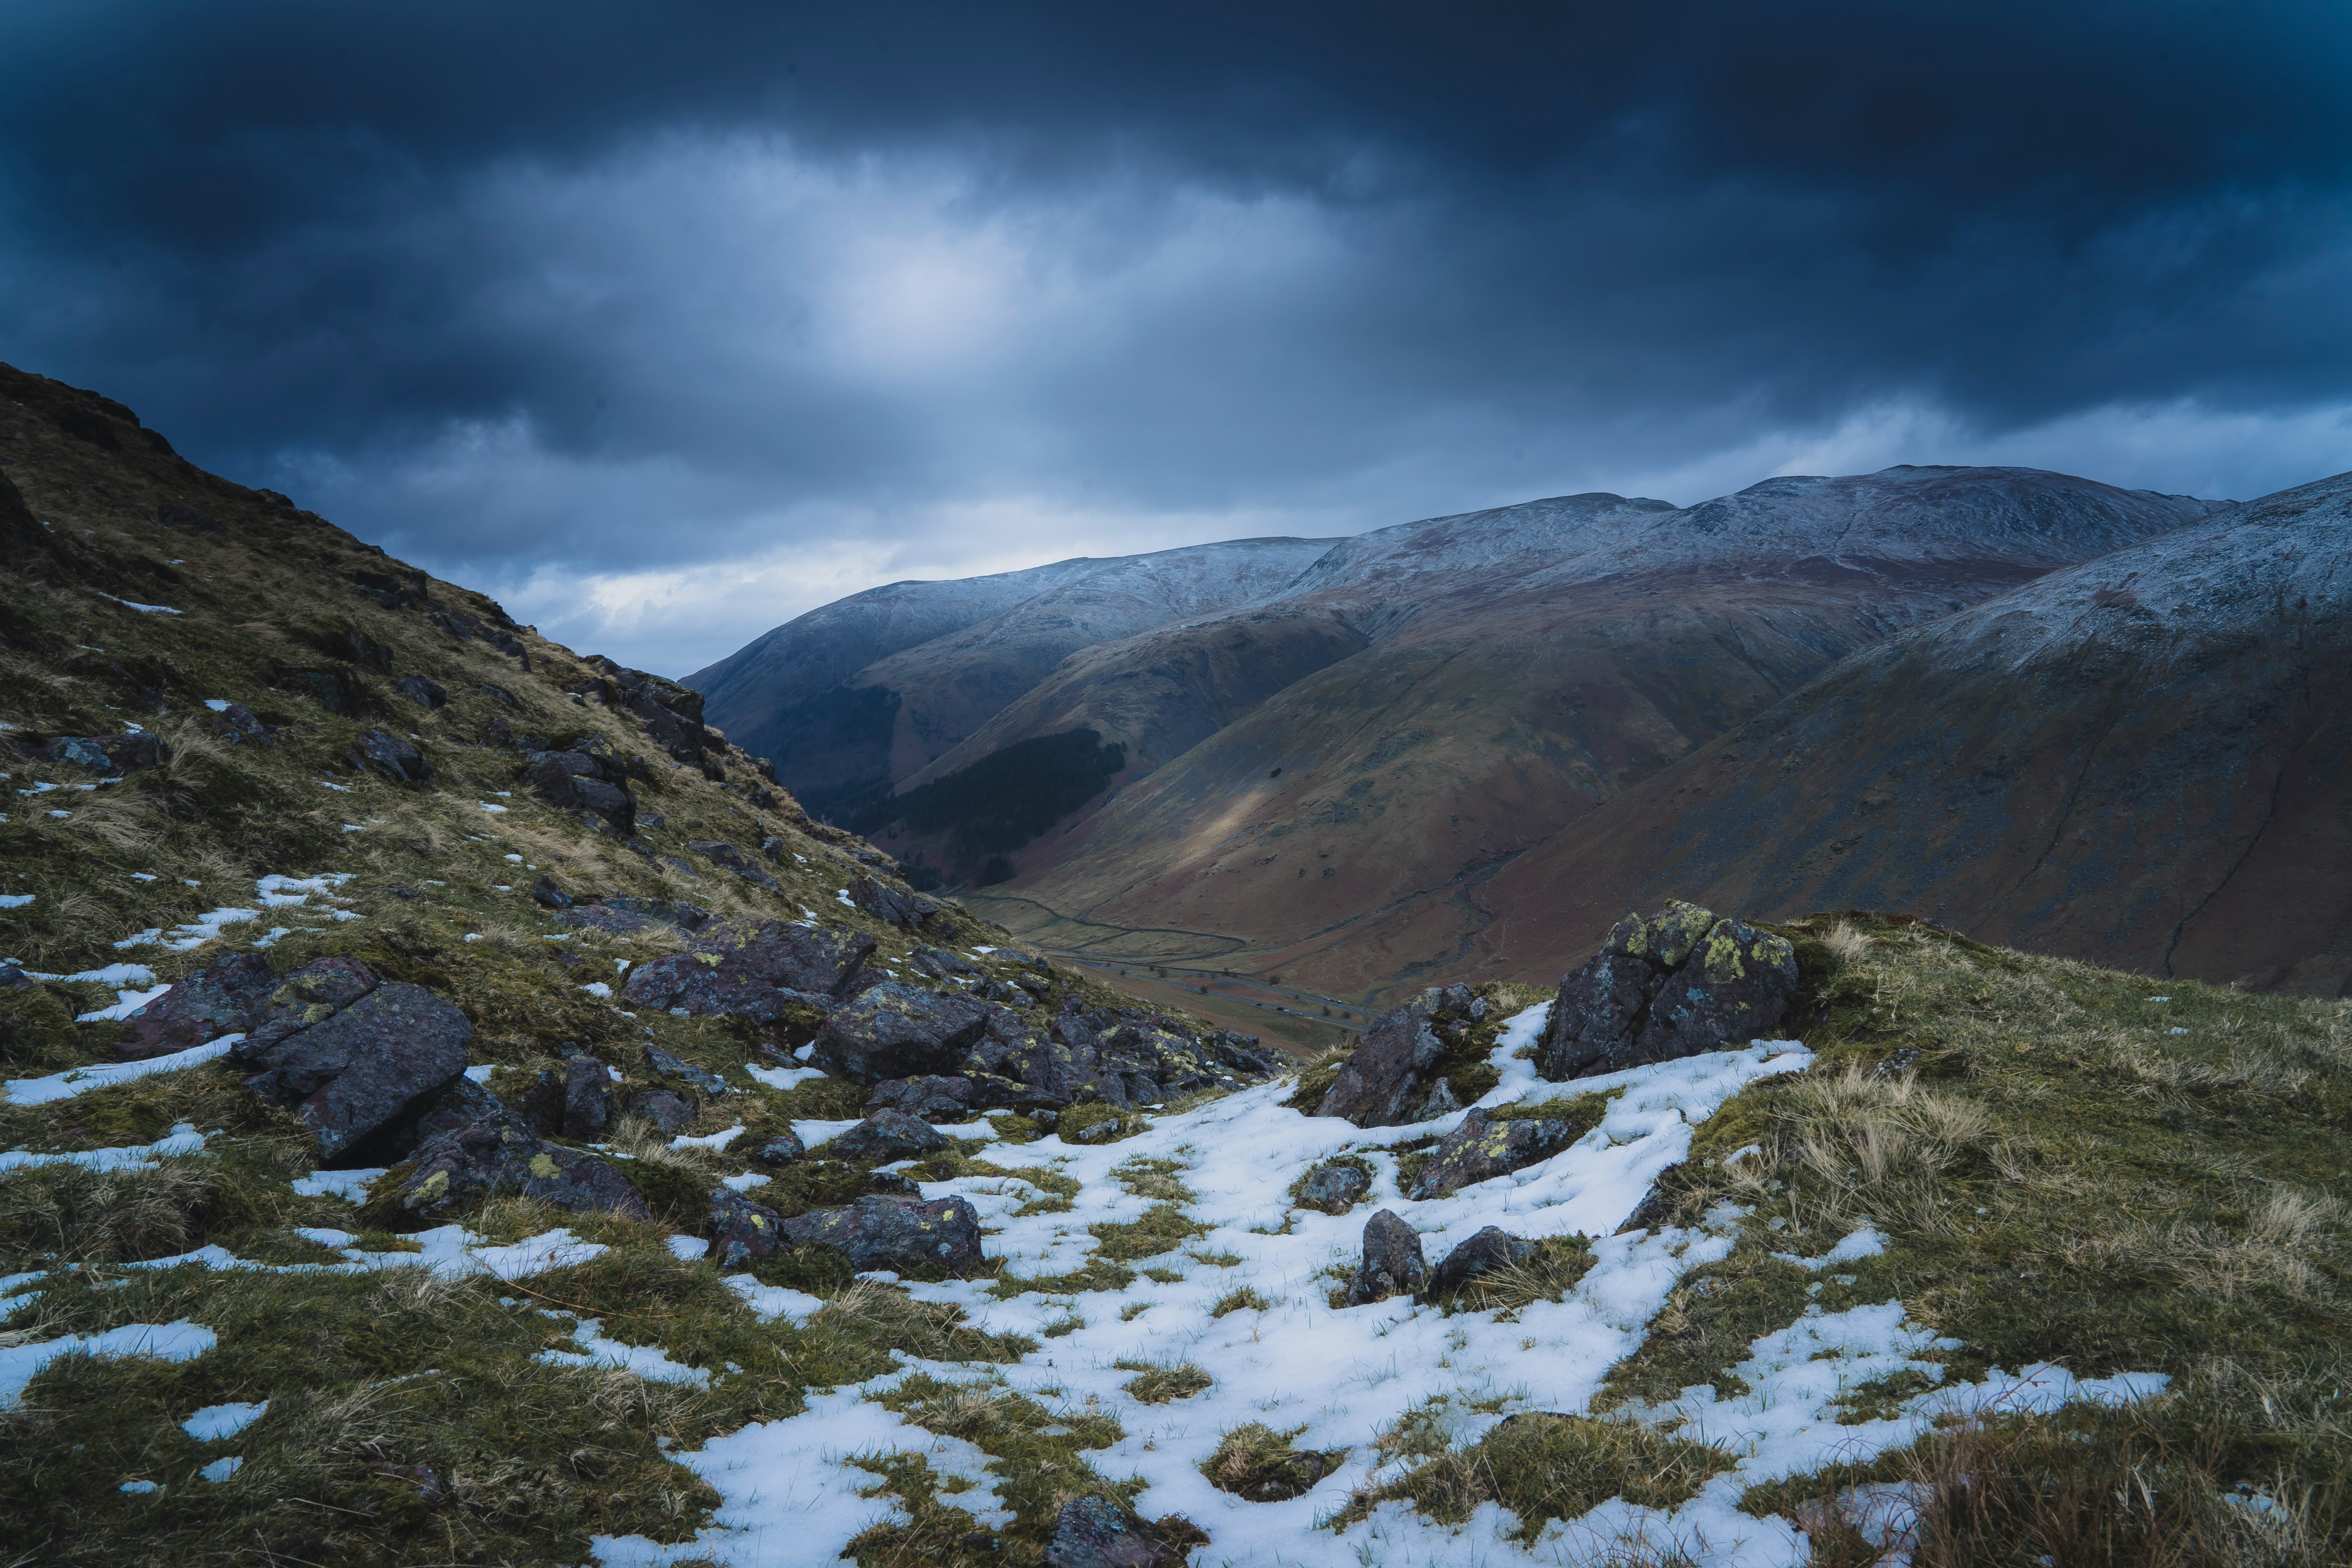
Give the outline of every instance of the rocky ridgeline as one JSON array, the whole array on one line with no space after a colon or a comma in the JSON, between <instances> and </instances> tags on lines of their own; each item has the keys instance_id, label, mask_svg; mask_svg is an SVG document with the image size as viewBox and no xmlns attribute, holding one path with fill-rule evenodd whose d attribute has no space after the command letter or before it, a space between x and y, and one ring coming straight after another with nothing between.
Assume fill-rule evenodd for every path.
<instances>
[{"instance_id":1,"label":"rocky ridgeline","mask_svg":"<svg viewBox=\"0 0 2352 1568\"><path fill-rule=\"evenodd\" d=\"M1799 974L1793 946L1784 938L1677 900L1648 919L1631 912L1608 932L1596 956L1563 978L1535 1058L1538 1077L1565 1082L1742 1045L1780 1026L1798 993ZM1499 1079L1479 1048L1492 1038L1488 1000L1463 985L1430 989L1375 1020L1319 1100L1315 1111L1370 1127L1427 1121L1456 1110ZM1590 1130L1573 1120L1494 1114L1474 1106L1432 1151L1412 1183L1409 1197L1423 1201L1540 1163L1562 1152ZM1464 1243L1432 1273L1410 1225L1385 1208L1367 1223L1360 1268L1349 1289L1350 1302L1455 1290L1480 1274L1522 1261L1534 1245L1491 1227ZM1341 1215L1370 1192L1369 1173L1335 1161L1315 1168L1301 1184L1301 1204Z\"/></svg>"}]
</instances>

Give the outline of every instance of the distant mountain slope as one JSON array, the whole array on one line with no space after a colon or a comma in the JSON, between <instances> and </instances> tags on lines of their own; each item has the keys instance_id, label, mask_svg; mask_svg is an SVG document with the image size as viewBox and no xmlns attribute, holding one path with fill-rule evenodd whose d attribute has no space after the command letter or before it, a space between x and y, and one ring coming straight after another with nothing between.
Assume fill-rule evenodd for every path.
<instances>
[{"instance_id":1,"label":"distant mountain slope","mask_svg":"<svg viewBox=\"0 0 2352 1568\"><path fill-rule=\"evenodd\" d=\"M1263 539L1237 541L1108 560L1079 559L1018 574L961 582L896 584L812 611L688 680L706 694L709 716L737 742L776 763L780 779L802 793L814 810L835 809L908 782L1034 684L1069 654L1178 619L1252 603L1281 589L1330 546L1329 540Z\"/></svg>"},{"instance_id":2,"label":"distant mountain slope","mask_svg":"<svg viewBox=\"0 0 2352 1568\"><path fill-rule=\"evenodd\" d=\"M1029 847L992 910L1044 939L1136 944L1118 931L1165 928L1153 951L1248 952L1338 994L1360 994L1460 966L1490 919L1478 888L1513 858L1801 687L1839 659L1896 632L2206 514L2216 503L2131 491L2035 469L1903 468L1864 477L1777 479L1689 510L1609 496L1579 496L1383 530L1333 548L1278 601L1093 649L1068 663L939 766L1084 721L1153 767L1101 806ZM1163 750L1207 728L1220 690L1195 670L1289 668L1322 661L1171 758Z\"/></svg>"},{"instance_id":3,"label":"distant mountain slope","mask_svg":"<svg viewBox=\"0 0 2352 1568\"><path fill-rule=\"evenodd\" d=\"M2141 971L2343 995L2352 971L2352 474L2252 501L2036 582L1858 653L1791 697L1514 863L1480 895L1495 921L1473 944L1471 964L1548 975L1610 914L1662 889L1759 914L1842 905L1907 909L1982 938Z\"/></svg>"}]
</instances>

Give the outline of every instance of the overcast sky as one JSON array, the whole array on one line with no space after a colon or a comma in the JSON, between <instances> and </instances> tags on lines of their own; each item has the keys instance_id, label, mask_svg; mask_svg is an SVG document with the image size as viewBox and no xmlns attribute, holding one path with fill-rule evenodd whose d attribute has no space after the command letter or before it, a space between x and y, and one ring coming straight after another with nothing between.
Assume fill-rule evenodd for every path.
<instances>
[{"instance_id":1,"label":"overcast sky","mask_svg":"<svg viewBox=\"0 0 2352 1568\"><path fill-rule=\"evenodd\" d=\"M1862 471L1898 462L2017 462L2172 491L2245 498L2352 467L2352 8L2340 5L862 5L16 0L0 12L0 358L120 397L205 467L278 489L405 557L491 592L562 641L681 675L813 605L872 584L1265 533L1331 534L1549 494L1601 489L1690 503L1777 473Z\"/></svg>"}]
</instances>

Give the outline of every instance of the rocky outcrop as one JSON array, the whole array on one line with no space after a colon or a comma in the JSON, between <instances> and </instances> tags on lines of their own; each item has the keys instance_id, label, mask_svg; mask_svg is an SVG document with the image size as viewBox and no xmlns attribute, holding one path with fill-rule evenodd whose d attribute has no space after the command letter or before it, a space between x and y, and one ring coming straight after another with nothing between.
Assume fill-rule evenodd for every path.
<instances>
[{"instance_id":1,"label":"rocky outcrop","mask_svg":"<svg viewBox=\"0 0 2352 1568\"><path fill-rule=\"evenodd\" d=\"M688 1062L658 1047L647 1047L646 1052L646 1064L656 1075L665 1080L684 1084L706 1095L716 1097L726 1092L727 1085L719 1074Z\"/></svg>"},{"instance_id":2,"label":"rocky outcrop","mask_svg":"<svg viewBox=\"0 0 2352 1568\"><path fill-rule=\"evenodd\" d=\"M854 878L845 889L850 900L860 909L892 926L909 931L920 929L934 917L944 913L944 906L936 900L901 886L894 886L871 877Z\"/></svg>"},{"instance_id":3,"label":"rocky outcrop","mask_svg":"<svg viewBox=\"0 0 2352 1568\"><path fill-rule=\"evenodd\" d=\"M1488 1004L1464 985L1431 989L1377 1019L1347 1061L1316 1110L1318 1115L1341 1117L1363 1127L1402 1124L1428 1120L1460 1109L1463 1102L1438 1071L1442 1061L1459 1042L1470 1024L1484 1019Z\"/></svg>"},{"instance_id":4,"label":"rocky outcrop","mask_svg":"<svg viewBox=\"0 0 2352 1568\"><path fill-rule=\"evenodd\" d=\"M295 1111L318 1139L322 1163L331 1163L371 1134L404 1115L416 1101L445 1088L464 1070L473 1028L456 1005L412 984L394 982L379 984L348 1005L267 1044L251 1037L235 1048L235 1058L261 1069L246 1081L248 1088Z\"/></svg>"},{"instance_id":5,"label":"rocky outcrop","mask_svg":"<svg viewBox=\"0 0 2352 1568\"><path fill-rule=\"evenodd\" d=\"M579 1056L567 1059L563 1082L561 1129L564 1136L585 1142L600 1141L609 1131L613 1118L610 1068L593 1057Z\"/></svg>"},{"instance_id":6,"label":"rocky outcrop","mask_svg":"<svg viewBox=\"0 0 2352 1568\"><path fill-rule=\"evenodd\" d=\"M422 676L410 676L393 682L391 689L395 694L429 710L437 710L445 707L447 700L446 689L429 679Z\"/></svg>"},{"instance_id":7,"label":"rocky outcrop","mask_svg":"<svg viewBox=\"0 0 2352 1568\"><path fill-rule=\"evenodd\" d=\"M1576 1142L1586 1130L1575 1122L1555 1120L1491 1120L1483 1110L1474 1108L1466 1114L1460 1127L1442 1140L1417 1178L1410 1196L1418 1201L1444 1196L1461 1187L1499 1176L1550 1158Z\"/></svg>"},{"instance_id":8,"label":"rocky outcrop","mask_svg":"<svg viewBox=\"0 0 2352 1568\"><path fill-rule=\"evenodd\" d=\"M519 1194L572 1212L605 1212L640 1219L652 1217L644 1199L610 1163L594 1155L546 1142L510 1115L500 1113L443 1134L423 1146L389 1191L380 1188L370 1200L370 1214L410 1229L441 1224L496 1195Z\"/></svg>"},{"instance_id":9,"label":"rocky outcrop","mask_svg":"<svg viewBox=\"0 0 2352 1568\"><path fill-rule=\"evenodd\" d=\"M895 981L884 981L828 1015L812 1045L812 1063L830 1075L869 1085L887 1079L951 1073L983 1038L991 1017L985 1005Z\"/></svg>"},{"instance_id":10,"label":"rocky outcrop","mask_svg":"<svg viewBox=\"0 0 2352 1568\"><path fill-rule=\"evenodd\" d=\"M830 1140L824 1151L829 1157L856 1162L885 1163L921 1157L950 1147L950 1141L926 1122L898 1110L884 1109L870 1113L866 1119Z\"/></svg>"},{"instance_id":11,"label":"rocky outcrop","mask_svg":"<svg viewBox=\"0 0 2352 1568\"><path fill-rule=\"evenodd\" d=\"M1452 1249L1432 1273L1426 1293L1437 1298L1457 1292L1478 1277L1521 1264L1537 1254L1536 1243L1510 1235L1497 1226L1488 1226Z\"/></svg>"},{"instance_id":12,"label":"rocky outcrop","mask_svg":"<svg viewBox=\"0 0 2352 1568\"><path fill-rule=\"evenodd\" d=\"M1060 1512L1043 1560L1046 1568L1181 1568L1188 1559L1188 1548L1169 1540L1161 1531L1097 1496L1087 1496L1068 1502Z\"/></svg>"},{"instance_id":13,"label":"rocky outcrop","mask_svg":"<svg viewBox=\"0 0 2352 1568\"><path fill-rule=\"evenodd\" d=\"M159 738L141 730L121 735L91 738L57 736L41 748L48 760L110 775L155 768L164 760Z\"/></svg>"},{"instance_id":14,"label":"rocky outcrop","mask_svg":"<svg viewBox=\"0 0 2352 1568\"><path fill-rule=\"evenodd\" d=\"M980 1109L981 1090L971 1078L928 1075L902 1079L888 1079L877 1084L861 1110L869 1116L885 1108L927 1121L967 1122Z\"/></svg>"},{"instance_id":15,"label":"rocky outcrop","mask_svg":"<svg viewBox=\"0 0 2352 1568\"><path fill-rule=\"evenodd\" d=\"M1428 1286L1429 1273L1419 1234L1391 1209L1379 1210L1365 1225L1360 1261L1346 1297L1348 1306L1360 1305L1399 1295L1416 1296Z\"/></svg>"},{"instance_id":16,"label":"rocky outcrop","mask_svg":"<svg viewBox=\"0 0 2352 1568\"><path fill-rule=\"evenodd\" d=\"M611 682L604 698L609 703L635 715L645 724L650 737L676 761L686 765L704 766L706 752L719 743L702 723L704 700L700 692L643 671L631 669L602 656L590 656L586 661Z\"/></svg>"},{"instance_id":17,"label":"rocky outcrop","mask_svg":"<svg viewBox=\"0 0 2352 1568\"><path fill-rule=\"evenodd\" d=\"M577 902L558 910L558 923L575 928L601 930L614 934L630 934L646 930L658 922L670 925L689 935L699 932L713 918L709 910L681 901L630 897L607 897Z\"/></svg>"},{"instance_id":18,"label":"rocky outcrop","mask_svg":"<svg viewBox=\"0 0 2352 1568\"><path fill-rule=\"evenodd\" d=\"M1546 1078L1568 1080L1744 1044L1780 1026L1796 994L1799 976L1793 950L1787 940L1677 900L1649 920L1630 913L1612 930L1598 954L1562 979L1538 1065Z\"/></svg>"},{"instance_id":19,"label":"rocky outcrop","mask_svg":"<svg viewBox=\"0 0 2352 1568\"><path fill-rule=\"evenodd\" d=\"M431 776L433 770L414 742L379 730L368 729L354 738L346 755L346 762L354 771L376 773L398 784L420 784Z\"/></svg>"},{"instance_id":20,"label":"rocky outcrop","mask_svg":"<svg viewBox=\"0 0 2352 1568\"><path fill-rule=\"evenodd\" d=\"M848 1206L816 1210L782 1221L782 1235L793 1245L823 1245L843 1253L856 1270L887 1269L904 1273L940 1271L960 1278L982 1267L982 1239L977 1213L968 1200L955 1196L929 1202L867 1194Z\"/></svg>"},{"instance_id":21,"label":"rocky outcrop","mask_svg":"<svg viewBox=\"0 0 2352 1568\"><path fill-rule=\"evenodd\" d=\"M626 839L635 833L636 801L625 785L626 769L606 746L603 754L593 749L532 752L521 773L522 782L542 799L557 809L584 814L616 836Z\"/></svg>"},{"instance_id":22,"label":"rocky outcrop","mask_svg":"<svg viewBox=\"0 0 2352 1568\"><path fill-rule=\"evenodd\" d=\"M690 840L688 847L724 868L767 891L779 891L779 885L767 871L734 845L723 841Z\"/></svg>"},{"instance_id":23,"label":"rocky outcrop","mask_svg":"<svg viewBox=\"0 0 2352 1568\"><path fill-rule=\"evenodd\" d=\"M1358 1165L1328 1162L1312 1166L1301 1181L1298 1193L1298 1205L1335 1215L1345 1214L1370 1194L1371 1184L1369 1174Z\"/></svg>"},{"instance_id":24,"label":"rocky outcrop","mask_svg":"<svg viewBox=\"0 0 2352 1568\"><path fill-rule=\"evenodd\" d=\"M846 994L860 979L860 966L876 947L874 939L862 933L770 920L758 921L712 921L698 933L694 948L633 969L623 989L629 999L640 1005L772 1022L785 1016L788 1005L797 1002L830 1003Z\"/></svg>"}]
</instances>

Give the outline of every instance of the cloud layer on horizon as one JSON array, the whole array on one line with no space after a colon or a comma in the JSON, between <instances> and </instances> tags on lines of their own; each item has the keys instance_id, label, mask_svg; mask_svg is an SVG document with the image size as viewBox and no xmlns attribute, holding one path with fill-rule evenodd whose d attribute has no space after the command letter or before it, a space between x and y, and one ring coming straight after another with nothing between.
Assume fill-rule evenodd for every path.
<instances>
[{"instance_id":1,"label":"cloud layer on horizon","mask_svg":"<svg viewBox=\"0 0 2352 1568\"><path fill-rule=\"evenodd\" d=\"M2253 495L2352 465L2351 22L2320 5L2221 14L2187 6L1927 8L1692 6L1663 18L1598 9L1489 8L1467 19L1402 6L912 7L856 18L756 6L316 6L245 4L29 5L0 24L12 92L0 99L0 357L122 397L201 463L280 489L405 556L495 590L554 637L681 674L813 605L889 578L971 573L1257 533L1327 535L1546 494L1602 489L1690 502L1780 471L1853 471L1903 461L2013 461L2166 490Z\"/></svg>"}]
</instances>

